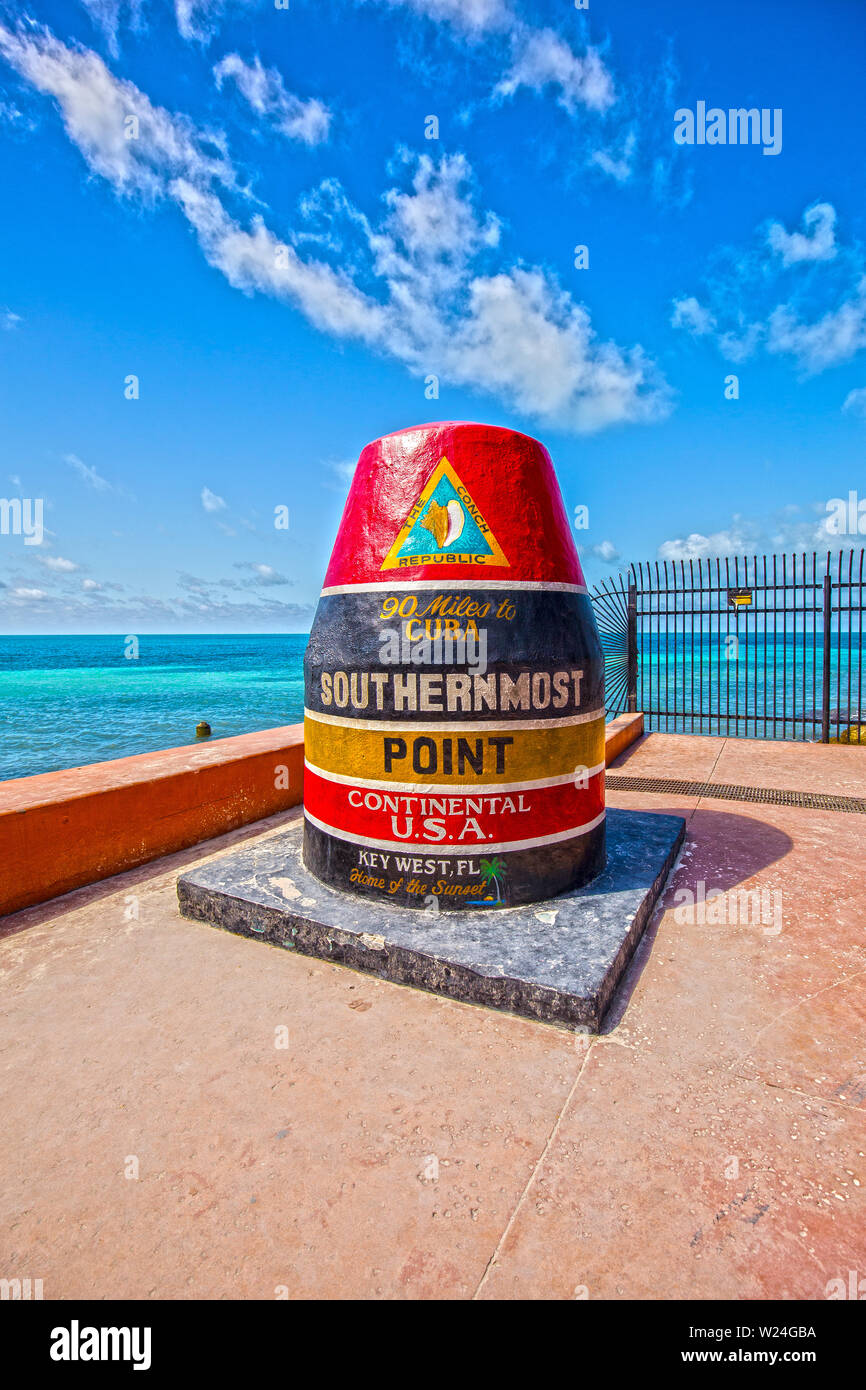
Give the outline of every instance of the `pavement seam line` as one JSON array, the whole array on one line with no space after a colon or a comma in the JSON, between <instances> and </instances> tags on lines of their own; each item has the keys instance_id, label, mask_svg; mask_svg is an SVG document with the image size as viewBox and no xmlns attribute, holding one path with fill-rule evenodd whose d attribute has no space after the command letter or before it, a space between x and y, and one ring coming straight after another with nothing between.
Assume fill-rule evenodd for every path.
<instances>
[{"instance_id":1,"label":"pavement seam line","mask_svg":"<svg viewBox=\"0 0 866 1390\"><path fill-rule=\"evenodd\" d=\"M829 983L813 993L804 995L765 1023L755 1034L751 1044L748 1048L730 1063L729 1072L735 1067L744 1063L754 1050L763 1033L807 1002L811 1002L825 993L849 982L866 973L866 966Z\"/></svg>"},{"instance_id":2,"label":"pavement seam line","mask_svg":"<svg viewBox=\"0 0 866 1390\"><path fill-rule=\"evenodd\" d=\"M734 1079L755 1083L760 1083L772 1089L777 1089L797 1099L808 1101L820 1106L829 1105L835 1106L845 1112L849 1112L866 1114L866 1106L855 1105L834 1097L822 1097L811 1092L801 1091L789 1086L766 1079L757 1074L751 1076L735 1072Z\"/></svg>"},{"instance_id":3,"label":"pavement seam line","mask_svg":"<svg viewBox=\"0 0 866 1390\"><path fill-rule=\"evenodd\" d=\"M713 764L706 778L704 779L705 783L709 783L712 778L722 754L727 746L728 735L723 740ZM692 812L692 817L699 808L704 798L703 795L699 795Z\"/></svg>"},{"instance_id":4,"label":"pavement seam line","mask_svg":"<svg viewBox=\"0 0 866 1390\"><path fill-rule=\"evenodd\" d=\"M540 1154L484 1270L482 1277L472 1297L472 1302L478 1298L496 1262L499 1254L513 1227L539 1171L559 1131L565 1114L576 1091L592 1052L594 1043L601 1040L593 1039L587 1048L577 1074L558 1114Z\"/></svg>"}]
</instances>

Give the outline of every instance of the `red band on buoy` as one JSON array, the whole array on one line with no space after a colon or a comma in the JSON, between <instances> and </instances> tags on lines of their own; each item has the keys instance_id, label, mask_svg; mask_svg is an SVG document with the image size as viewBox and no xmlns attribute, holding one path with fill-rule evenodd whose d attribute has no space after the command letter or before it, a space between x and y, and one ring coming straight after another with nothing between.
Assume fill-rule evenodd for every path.
<instances>
[{"instance_id":1,"label":"red band on buoy","mask_svg":"<svg viewBox=\"0 0 866 1390\"><path fill-rule=\"evenodd\" d=\"M369 444L360 456L323 587L433 579L449 583L486 580L497 584L528 581L583 585L584 580L550 457L541 443L517 431L466 422L445 422L399 431Z\"/></svg>"},{"instance_id":2,"label":"red band on buoy","mask_svg":"<svg viewBox=\"0 0 866 1390\"><path fill-rule=\"evenodd\" d=\"M512 847L581 828L594 821L604 809L603 772L599 772L580 785L573 780L550 786L528 788L451 786L425 788L338 782L322 777L308 766L305 771L304 809L333 832L353 839L380 842L402 841L434 851L453 851L456 847L467 853L486 853L489 842Z\"/></svg>"}]
</instances>

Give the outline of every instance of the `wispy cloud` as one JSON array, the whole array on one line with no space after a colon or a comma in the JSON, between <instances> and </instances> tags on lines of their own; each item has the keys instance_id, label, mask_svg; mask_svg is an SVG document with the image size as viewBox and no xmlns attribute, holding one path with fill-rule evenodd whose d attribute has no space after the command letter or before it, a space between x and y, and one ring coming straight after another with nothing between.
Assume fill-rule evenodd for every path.
<instances>
[{"instance_id":1,"label":"wispy cloud","mask_svg":"<svg viewBox=\"0 0 866 1390\"><path fill-rule=\"evenodd\" d=\"M357 458L348 458L343 460L331 461L326 464L324 473L321 479L321 485L328 490L340 493L345 496L353 478L357 463Z\"/></svg>"},{"instance_id":2,"label":"wispy cloud","mask_svg":"<svg viewBox=\"0 0 866 1390\"><path fill-rule=\"evenodd\" d=\"M706 534L698 532L665 541L658 548L658 558L662 560L698 560L815 549L838 549L854 543L857 538L848 538L837 535L828 529L830 514L825 503L814 501L806 509L790 504L774 514L764 517L746 517L735 513L727 526Z\"/></svg>"},{"instance_id":3,"label":"wispy cloud","mask_svg":"<svg viewBox=\"0 0 866 1390\"><path fill-rule=\"evenodd\" d=\"M289 585L294 582L268 564L260 562L235 562L235 568L250 571L250 578L242 583L246 586L260 586L267 587Z\"/></svg>"},{"instance_id":4,"label":"wispy cloud","mask_svg":"<svg viewBox=\"0 0 866 1390\"><path fill-rule=\"evenodd\" d=\"M836 212L833 206L827 203L817 203L806 209L802 218L804 230L789 233L780 222L772 222L768 229L767 239L772 250L781 257L783 265L787 266L806 261L831 260L836 254L835 232Z\"/></svg>"},{"instance_id":5,"label":"wispy cloud","mask_svg":"<svg viewBox=\"0 0 866 1390\"><path fill-rule=\"evenodd\" d=\"M637 136L635 130L631 129L626 132L620 151L597 149L591 154L590 161L618 183L622 184L629 181L634 171L634 161L637 144Z\"/></svg>"},{"instance_id":6,"label":"wispy cloud","mask_svg":"<svg viewBox=\"0 0 866 1390\"><path fill-rule=\"evenodd\" d=\"M673 145L669 137L669 113L681 78L669 45L659 62L625 78L616 76L607 45L603 49L587 41L588 24L582 24L583 39L579 47L552 28L534 28L520 21L514 23L509 37L511 64L492 91L494 104L517 96L522 89L553 100L568 118L561 129L554 127L545 146L550 170L558 169L566 184L585 179L587 174L611 180L621 188L638 188L657 204L673 212L685 207L692 198L692 171L680 148Z\"/></svg>"},{"instance_id":7,"label":"wispy cloud","mask_svg":"<svg viewBox=\"0 0 866 1390\"><path fill-rule=\"evenodd\" d=\"M216 494L205 485L200 494L202 505L205 511L209 513L213 513L225 510L227 505L224 499L220 496Z\"/></svg>"},{"instance_id":8,"label":"wispy cloud","mask_svg":"<svg viewBox=\"0 0 866 1390\"><path fill-rule=\"evenodd\" d=\"M211 36L225 7L225 0L175 0L175 13L179 32L185 39L205 39Z\"/></svg>"},{"instance_id":9,"label":"wispy cloud","mask_svg":"<svg viewBox=\"0 0 866 1390\"><path fill-rule=\"evenodd\" d=\"M186 40L208 43L219 27L224 15L231 9L248 8L256 3L256 0L174 0L175 15L179 33Z\"/></svg>"},{"instance_id":10,"label":"wispy cloud","mask_svg":"<svg viewBox=\"0 0 866 1390\"><path fill-rule=\"evenodd\" d=\"M404 8L436 22L448 24L459 32L474 38L492 32L497 32L509 27L514 21L513 12L505 0L373 0L374 3L385 4L392 8Z\"/></svg>"},{"instance_id":11,"label":"wispy cloud","mask_svg":"<svg viewBox=\"0 0 866 1390\"><path fill-rule=\"evenodd\" d=\"M711 332L715 326L715 319L706 307L702 306L694 296L674 300L671 321L673 327L686 329L695 336L703 336Z\"/></svg>"},{"instance_id":12,"label":"wispy cloud","mask_svg":"<svg viewBox=\"0 0 866 1390\"><path fill-rule=\"evenodd\" d=\"M331 121L331 113L323 103L313 98L304 100L286 90L281 74L274 68L264 68L258 56L248 64L236 52L225 56L213 69L217 86L220 90L227 81L233 83L254 112L266 120L286 138L314 146L327 140Z\"/></svg>"},{"instance_id":13,"label":"wispy cloud","mask_svg":"<svg viewBox=\"0 0 866 1390\"><path fill-rule=\"evenodd\" d=\"M105 36L109 51L115 58L119 51L119 31L123 25L134 31L141 29L144 0L81 0L94 23Z\"/></svg>"},{"instance_id":14,"label":"wispy cloud","mask_svg":"<svg viewBox=\"0 0 866 1390\"><path fill-rule=\"evenodd\" d=\"M72 573L77 571L80 567L77 563L60 556L45 555L38 557L40 562L46 567L56 572L63 573Z\"/></svg>"},{"instance_id":15,"label":"wispy cloud","mask_svg":"<svg viewBox=\"0 0 866 1390\"><path fill-rule=\"evenodd\" d=\"M608 564L612 564L616 561L621 558L620 552L610 540L603 540L602 542L592 545L589 549L589 554L599 559Z\"/></svg>"},{"instance_id":16,"label":"wispy cloud","mask_svg":"<svg viewBox=\"0 0 866 1390\"><path fill-rule=\"evenodd\" d=\"M556 94L556 100L570 114L582 107L601 112L613 104L615 97L613 81L598 50L589 46L584 54L576 54L565 40L552 29L532 30L522 29L515 37L513 62L508 72L497 85L496 94L502 97L511 97L522 87L539 93L550 87Z\"/></svg>"},{"instance_id":17,"label":"wispy cloud","mask_svg":"<svg viewBox=\"0 0 866 1390\"><path fill-rule=\"evenodd\" d=\"M263 591L245 589L234 598L209 588L199 592L185 590L167 595L132 593L120 597L109 591L118 587L84 580L80 589L57 594L24 583L3 588L7 624L10 628L32 633L35 623L40 631L75 631L78 626L89 632L101 627L108 631L163 632L167 630L240 632L309 631L314 609L313 604L288 602Z\"/></svg>"},{"instance_id":18,"label":"wispy cloud","mask_svg":"<svg viewBox=\"0 0 866 1390\"><path fill-rule=\"evenodd\" d=\"M811 322L804 320L793 304L779 305L770 315L767 324L767 350L772 354L792 356L807 373L816 373L848 361L866 346L866 276L857 286L851 297Z\"/></svg>"},{"instance_id":19,"label":"wispy cloud","mask_svg":"<svg viewBox=\"0 0 866 1390\"><path fill-rule=\"evenodd\" d=\"M744 554L751 549L756 539L756 528L746 524L741 517L735 516L730 527L708 534L693 532L687 536L668 540L658 546L658 558L664 560L684 560L731 556Z\"/></svg>"},{"instance_id":20,"label":"wispy cloud","mask_svg":"<svg viewBox=\"0 0 866 1390\"><path fill-rule=\"evenodd\" d=\"M743 251L725 248L715 256L702 296L686 295L673 301L671 323L695 337L711 337L723 355L735 363L748 359L761 347L770 354L791 359L804 374L813 374L850 360L866 346L866 266L860 246L841 247L835 238L836 210L828 203L814 203L803 212L802 229L789 232L775 220L761 230L754 246Z\"/></svg>"},{"instance_id":21,"label":"wispy cloud","mask_svg":"<svg viewBox=\"0 0 866 1390\"><path fill-rule=\"evenodd\" d=\"M98 473L95 468L86 464L74 453L64 455L64 460L88 486L99 492L107 492L116 491L112 484Z\"/></svg>"},{"instance_id":22,"label":"wispy cloud","mask_svg":"<svg viewBox=\"0 0 866 1390\"><path fill-rule=\"evenodd\" d=\"M119 193L156 197L166 193L166 179L182 177L204 183L215 182L233 187L235 175L225 153L222 133L199 131L189 119L154 105L133 83L114 76L96 52L76 46L66 46L45 28L11 30L0 24L0 54L38 91L57 100L67 133L93 170L107 179Z\"/></svg>"},{"instance_id":23,"label":"wispy cloud","mask_svg":"<svg viewBox=\"0 0 866 1390\"><path fill-rule=\"evenodd\" d=\"M844 412L853 414L862 418L866 418L866 387L856 388L849 392L845 399L842 407Z\"/></svg>"},{"instance_id":24,"label":"wispy cloud","mask_svg":"<svg viewBox=\"0 0 866 1390\"><path fill-rule=\"evenodd\" d=\"M11 598L19 601L40 603L50 597L47 592L38 588L25 586L16 586L9 591Z\"/></svg>"},{"instance_id":25,"label":"wispy cloud","mask_svg":"<svg viewBox=\"0 0 866 1390\"><path fill-rule=\"evenodd\" d=\"M670 394L658 369L639 347L625 349L597 338L588 312L543 269L511 264L485 273L481 265L496 249L501 235L498 219L475 208L470 165L459 155L435 162L425 155L414 162L410 190L393 188L385 195L386 217L374 227L341 196L339 213L356 255L366 262L366 278L381 297L365 293L346 271L299 257L294 248L276 238L259 216L248 231L230 218L220 200L180 181L176 192L209 260L235 286L289 300L319 327L339 337L357 338L402 360L417 375L436 373L446 380L501 397L513 407L572 431L588 432L616 423L662 419L670 410Z\"/></svg>"},{"instance_id":26,"label":"wispy cloud","mask_svg":"<svg viewBox=\"0 0 866 1390\"><path fill-rule=\"evenodd\" d=\"M501 226L495 214L479 210L471 167L463 156L403 158L409 182L384 194L385 215L375 224L349 200L335 180L327 180L331 248L346 238L351 254L337 266L300 255L291 237L279 238L258 214L246 226L230 213L218 190L237 190L234 173L222 149L215 154L190 121L154 106L133 84L114 78L96 54L65 46L44 29L27 36L0 28L0 49L26 78L59 102L68 133L90 165L121 193L135 191L173 198L194 230L206 259L235 287L280 298L298 308L317 328L340 339L356 339L403 362L414 375L436 374L447 381L503 399L510 407L569 431L590 432L615 424L660 420L670 411L670 392L659 370L640 346L626 347L597 338L589 312L546 269L506 261L500 252ZM581 79L584 98L599 101L604 83L592 62ZM140 115L140 139L124 139L123 121L131 111Z\"/></svg>"}]
</instances>

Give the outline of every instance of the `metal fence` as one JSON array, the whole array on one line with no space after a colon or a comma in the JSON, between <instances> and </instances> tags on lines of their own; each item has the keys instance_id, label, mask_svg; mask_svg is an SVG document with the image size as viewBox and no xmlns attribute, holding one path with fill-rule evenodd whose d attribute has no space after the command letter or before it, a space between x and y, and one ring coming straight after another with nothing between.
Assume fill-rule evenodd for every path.
<instances>
[{"instance_id":1,"label":"metal fence","mask_svg":"<svg viewBox=\"0 0 866 1390\"><path fill-rule=\"evenodd\" d=\"M605 656L607 715L629 710L642 710L649 730L817 741L858 741L859 725L866 725L863 695L864 549L833 553L643 562L603 581L591 592Z\"/></svg>"}]
</instances>

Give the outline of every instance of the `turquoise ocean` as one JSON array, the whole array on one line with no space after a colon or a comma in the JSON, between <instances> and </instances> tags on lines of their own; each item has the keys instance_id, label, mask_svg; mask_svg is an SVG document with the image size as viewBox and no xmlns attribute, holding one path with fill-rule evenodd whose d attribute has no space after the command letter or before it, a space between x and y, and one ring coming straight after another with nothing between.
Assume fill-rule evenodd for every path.
<instances>
[{"instance_id":1,"label":"turquoise ocean","mask_svg":"<svg viewBox=\"0 0 866 1390\"><path fill-rule=\"evenodd\" d=\"M208 721L215 739L300 722L303 717L303 657L308 635L141 635L137 660L128 658L123 636L0 636L0 780L193 743L198 720ZM814 739L820 737L821 655L811 635L755 637L742 643L738 661L728 662L719 655L720 639L699 645L681 632L657 640L642 655L637 707L648 712L647 727L686 733L727 733L756 737ZM831 734L866 716L860 701L866 653L857 633L837 644L835 632L831 664ZM701 705L716 714L703 722L682 714ZM725 722L723 711L762 716Z\"/></svg>"},{"instance_id":2,"label":"turquoise ocean","mask_svg":"<svg viewBox=\"0 0 866 1390\"><path fill-rule=\"evenodd\" d=\"M126 658L124 636L0 636L0 780L31 775L195 742L195 725L202 719L211 724L213 739L299 722L303 719L303 657L308 635L140 635L138 659Z\"/></svg>"}]
</instances>

